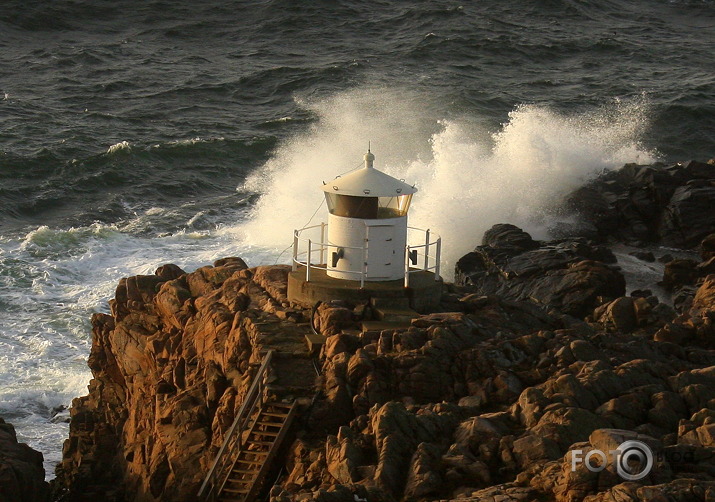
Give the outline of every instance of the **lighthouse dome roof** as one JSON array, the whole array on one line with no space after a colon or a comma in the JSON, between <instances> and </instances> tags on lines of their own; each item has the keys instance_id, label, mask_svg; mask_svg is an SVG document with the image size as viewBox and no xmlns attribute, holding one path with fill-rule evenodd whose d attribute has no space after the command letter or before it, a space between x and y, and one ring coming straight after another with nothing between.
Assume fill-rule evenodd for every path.
<instances>
[{"instance_id":1,"label":"lighthouse dome roof","mask_svg":"<svg viewBox=\"0 0 715 502\"><path fill-rule=\"evenodd\" d=\"M372 162L366 162L366 166L339 177L325 184L321 187L323 191L343 195L366 197L386 197L412 194L418 191L415 187L376 169L372 167Z\"/></svg>"}]
</instances>

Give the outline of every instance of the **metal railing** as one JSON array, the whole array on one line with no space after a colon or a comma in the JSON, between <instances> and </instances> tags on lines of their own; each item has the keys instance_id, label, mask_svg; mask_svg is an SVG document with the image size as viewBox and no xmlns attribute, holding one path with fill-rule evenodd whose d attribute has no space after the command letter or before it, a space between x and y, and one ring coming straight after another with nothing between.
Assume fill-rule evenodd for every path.
<instances>
[{"instance_id":1,"label":"metal railing","mask_svg":"<svg viewBox=\"0 0 715 502\"><path fill-rule=\"evenodd\" d=\"M440 280L441 238L441 236L431 233L430 229L425 230L408 226L408 241L405 252L406 253L404 283L405 287L409 287L410 283L410 274L422 271L434 271L435 276L435 280ZM424 233L424 244L414 245L410 245L409 231L420 232ZM409 266L413 256L418 263L422 257L422 267L412 268ZM430 254L432 246L435 249L434 254ZM432 265L429 264L432 259Z\"/></svg>"},{"instance_id":2,"label":"metal railing","mask_svg":"<svg viewBox=\"0 0 715 502\"><path fill-rule=\"evenodd\" d=\"M326 249L331 245L326 240L326 232L327 224L323 222L321 224L305 227L301 229L294 230L293 256L292 267L293 271L297 270L298 266L304 266L306 270L306 282L310 282L311 276L311 269L329 270L325 261ZM367 275L366 263L361 270L354 271L346 270L341 270L341 273L357 275L356 280L360 280L360 288L364 287L365 279ZM317 241L313 239L301 237L302 232L320 228L320 237ZM365 242L362 246L340 246L346 249L354 249L361 250L362 258L362 264L367 262L367 248ZM317 251L321 254L318 262L313 261L313 254ZM300 251L300 243L305 243L306 247L306 251Z\"/></svg>"},{"instance_id":3,"label":"metal railing","mask_svg":"<svg viewBox=\"0 0 715 502\"><path fill-rule=\"evenodd\" d=\"M408 226L408 243L405 248L405 264L404 281L405 287L409 287L411 274L424 271L434 271L436 281L440 279L441 237L437 234L430 231ZM327 248L335 245L327 242L326 235L327 224L323 222L321 224L305 227L294 231L292 270L297 271L299 266L305 267L305 282L311 282L311 270L329 270L325 259ZM358 270L340 270L340 273L355 275L362 289L367 276L367 237L363 246L339 246L346 249L356 249L361 250L364 265ZM412 234L419 233L423 234L422 244L410 245L410 230ZM316 234L319 227L320 231L318 238L308 238L301 235L310 231ZM410 267L410 262L416 255L417 259L413 264L417 267ZM314 254L319 253L318 261L314 260Z\"/></svg>"},{"instance_id":4,"label":"metal railing","mask_svg":"<svg viewBox=\"0 0 715 502\"><path fill-rule=\"evenodd\" d=\"M258 370L254 376L253 381L231 427L227 432L222 445L218 452L212 465L198 493L198 499L201 501L214 502L220 493L233 465L243 448L243 432L250 427L250 421L263 405L265 398L266 379L270 370L270 362L274 351L270 350L266 353Z\"/></svg>"}]
</instances>

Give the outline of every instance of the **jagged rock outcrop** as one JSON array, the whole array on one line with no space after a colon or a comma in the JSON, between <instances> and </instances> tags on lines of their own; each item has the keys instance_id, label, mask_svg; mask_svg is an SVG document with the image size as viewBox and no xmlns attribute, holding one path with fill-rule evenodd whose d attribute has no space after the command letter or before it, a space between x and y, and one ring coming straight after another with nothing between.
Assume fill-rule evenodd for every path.
<instances>
[{"instance_id":1,"label":"jagged rock outcrop","mask_svg":"<svg viewBox=\"0 0 715 502\"><path fill-rule=\"evenodd\" d=\"M14 427L0 418L0 502L48 502L50 495L49 485L45 481L45 471L43 465L43 454L34 450L24 443L18 443Z\"/></svg>"},{"instance_id":2,"label":"jagged rock outcrop","mask_svg":"<svg viewBox=\"0 0 715 502\"><path fill-rule=\"evenodd\" d=\"M685 247L694 247L706 236L715 232L715 213L712 209L715 204L715 165L691 161L670 165L659 164L649 165L628 164L619 170L606 172L566 197L566 207L578 216L589 237L597 235L602 238L613 237L619 241L637 245L653 242L660 242L668 246ZM571 230L578 229L578 225L567 227Z\"/></svg>"},{"instance_id":3,"label":"jagged rock outcrop","mask_svg":"<svg viewBox=\"0 0 715 502\"><path fill-rule=\"evenodd\" d=\"M535 242L530 235L517 227L507 224L498 224L485 233L482 245L461 258L456 264L455 284L469 286L481 295L492 295L515 300L531 300L564 313L583 318L599 304L599 297L616 298L625 294L625 280L620 272L610 265L617 260L607 248L589 244L585 239L569 239L546 242Z\"/></svg>"},{"instance_id":4,"label":"jagged rock outcrop","mask_svg":"<svg viewBox=\"0 0 715 502\"><path fill-rule=\"evenodd\" d=\"M689 310L666 325L655 334L655 340L672 343L694 345L711 348L715 347L715 273L706 277L695 294Z\"/></svg>"},{"instance_id":5,"label":"jagged rock outcrop","mask_svg":"<svg viewBox=\"0 0 715 502\"><path fill-rule=\"evenodd\" d=\"M122 279L110 304L112 314L95 314L92 319L93 343L88 363L93 373L88 395L74 400L71 411L70 437L65 444L62 462L57 470L57 484L63 488L67 500L146 501L193 501L216 452L241 403L255 365L269 348L277 352L274 365L281 367L283 379L271 384L295 395L313 386L314 371L303 347L304 326L298 325L303 313L289 308L285 297L287 266L248 268L241 258L227 258L188 274L174 265L161 266L156 274Z\"/></svg>"},{"instance_id":6,"label":"jagged rock outcrop","mask_svg":"<svg viewBox=\"0 0 715 502\"><path fill-rule=\"evenodd\" d=\"M589 323L547 313L532 304L467 294L461 297L462 311L424 316L414 320L410 329L382 331L378 337L366 334L324 355L325 379L335 378L333 385L351 389L354 418L334 436L315 438L312 446L302 443L286 481L273 489L273 501L314 500L348 501L368 493L377 500L487 500L598 501L630 494L625 500L692 500L708 500L715 484L715 395L709 390L715 386L715 353L697 346L680 346L653 340L652 333L669 321L664 316L637 316L636 298L620 304L635 311L626 331L610 314ZM609 448L628 439L638 439L651 447L657 461L648 475L634 482L621 480L612 463L595 473L580 464L572 471L572 456ZM695 316L715 308L715 297L707 280L698 291ZM347 336L331 335L328 340Z\"/></svg>"}]
</instances>

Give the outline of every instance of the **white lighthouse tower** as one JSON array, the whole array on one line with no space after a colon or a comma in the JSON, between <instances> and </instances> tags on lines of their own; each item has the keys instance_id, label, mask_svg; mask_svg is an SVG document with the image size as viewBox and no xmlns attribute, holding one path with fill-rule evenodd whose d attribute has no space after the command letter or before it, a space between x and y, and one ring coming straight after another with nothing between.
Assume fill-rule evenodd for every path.
<instances>
[{"instance_id":1,"label":"white lighthouse tower","mask_svg":"<svg viewBox=\"0 0 715 502\"><path fill-rule=\"evenodd\" d=\"M356 274L364 275L365 281L386 281L404 278L405 272L407 233L407 214L413 194L418 191L414 187L375 169L373 165L375 157L369 150L364 156L365 166L322 186L329 211L328 222L328 252L327 275L339 279L357 279Z\"/></svg>"},{"instance_id":2,"label":"white lighthouse tower","mask_svg":"<svg viewBox=\"0 0 715 502\"><path fill-rule=\"evenodd\" d=\"M436 233L407 226L408 213L413 195L418 191L414 186L386 174L374 168L375 156L368 150L364 157L364 166L322 185L328 210L328 221L294 231L292 270L288 279L288 299L297 303L312 304L318 300L341 299L356 301L378 298L407 298L413 308L428 308L437 304L441 295L440 259L441 239Z\"/></svg>"}]
</instances>

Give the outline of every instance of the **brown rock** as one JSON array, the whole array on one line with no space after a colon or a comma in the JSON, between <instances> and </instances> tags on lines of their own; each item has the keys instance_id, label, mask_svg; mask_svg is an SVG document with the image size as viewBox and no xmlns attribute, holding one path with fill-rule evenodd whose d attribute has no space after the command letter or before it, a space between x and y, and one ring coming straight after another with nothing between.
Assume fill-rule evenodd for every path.
<instances>
[{"instance_id":1,"label":"brown rock","mask_svg":"<svg viewBox=\"0 0 715 502\"><path fill-rule=\"evenodd\" d=\"M705 261L709 260L715 256L715 233L709 235L702 240L700 244L700 252L701 258Z\"/></svg>"},{"instance_id":2,"label":"brown rock","mask_svg":"<svg viewBox=\"0 0 715 502\"><path fill-rule=\"evenodd\" d=\"M343 433L343 437L339 439L338 437L329 435L326 442L325 457L328 471L333 478L340 484L349 484L359 479L356 469L361 463L361 455L360 451L353 443L350 437Z\"/></svg>"},{"instance_id":3,"label":"brown rock","mask_svg":"<svg viewBox=\"0 0 715 502\"><path fill-rule=\"evenodd\" d=\"M550 460L555 460L562 457L560 449L557 443L548 438L529 434L513 441L513 453L521 469L525 469L534 465Z\"/></svg>"},{"instance_id":4,"label":"brown rock","mask_svg":"<svg viewBox=\"0 0 715 502\"><path fill-rule=\"evenodd\" d=\"M191 298L191 294L187 287L187 283L183 280L179 279L174 279L163 283L155 299L156 308L161 315L167 319L176 329L182 329L192 314L192 306L188 303Z\"/></svg>"},{"instance_id":5,"label":"brown rock","mask_svg":"<svg viewBox=\"0 0 715 502\"><path fill-rule=\"evenodd\" d=\"M345 328L351 327L355 325L353 318L353 310L336 302L328 302L320 304L317 310L317 319L314 320L317 330L325 336L330 336L339 334Z\"/></svg>"},{"instance_id":6,"label":"brown rock","mask_svg":"<svg viewBox=\"0 0 715 502\"><path fill-rule=\"evenodd\" d=\"M375 481L377 485L388 493L395 494L401 493L405 485L412 457L419 443L433 440L442 436L452 427L453 419L449 417L441 417L432 413L420 415L415 415L407 411L401 403L389 402L379 408L372 408L371 413L371 427L374 434L378 460L377 468L375 472Z\"/></svg>"},{"instance_id":7,"label":"brown rock","mask_svg":"<svg viewBox=\"0 0 715 502\"><path fill-rule=\"evenodd\" d=\"M691 315L703 314L707 312L715 311L715 274L705 277L705 280L697 291L691 308Z\"/></svg>"},{"instance_id":8,"label":"brown rock","mask_svg":"<svg viewBox=\"0 0 715 502\"><path fill-rule=\"evenodd\" d=\"M43 466L43 455L23 443L18 443L14 427L0 418L0 499L4 502L49 502L49 485L44 481L45 473Z\"/></svg>"},{"instance_id":9,"label":"brown rock","mask_svg":"<svg viewBox=\"0 0 715 502\"><path fill-rule=\"evenodd\" d=\"M164 281L168 281L176 279L180 277L186 273L182 269L174 264L166 264L161 266L155 271L155 275L159 277Z\"/></svg>"},{"instance_id":10,"label":"brown rock","mask_svg":"<svg viewBox=\"0 0 715 502\"><path fill-rule=\"evenodd\" d=\"M637 327L637 319L634 304L634 299L631 297L621 297L609 303L605 308L605 312L601 318L601 321L612 323L617 330L623 332L630 332Z\"/></svg>"},{"instance_id":11,"label":"brown rock","mask_svg":"<svg viewBox=\"0 0 715 502\"><path fill-rule=\"evenodd\" d=\"M405 488L404 495L407 499L412 500L430 499L437 495L442 488L443 480L439 473L440 469L440 450L436 445L424 442L419 444L411 460Z\"/></svg>"},{"instance_id":12,"label":"brown rock","mask_svg":"<svg viewBox=\"0 0 715 502\"><path fill-rule=\"evenodd\" d=\"M351 357L348 363L347 374L347 380L352 385L357 386L362 379L374 369L374 365L367 352L362 349L358 349Z\"/></svg>"},{"instance_id":13,"label":"brown rock","mask_svg":"<svg viewBox=\"0 0 715 502\"><path fill-rule=\"evenodd\" d=\"M456 284L470 287L475 294L493 296L514 300L528 300L582 319L597 306L599 297L614 298L625 294L625 280L620 272L606 264L616 262L613 254L605 248L593 247L578 239L538 243L521 230L511 225L497 225L485 234L485 245L479 246L472 252L462 257L456 264L455 279Z\"/></svg>"},{"instance_id":14,"label":"brown rock","mask_svg":"<svg viewBox=\"0 0 715 502\"><path fill-rule=\"evenodd\" d=\"M128 499L159 502L193 500L251 382L253 367L270 348L277 351L273 369L280 367L281 378L271 375L271 389L281 389L295 397L307 398L301 392L312 396L314 372L310 359L303 357L306 327L282 320L273 314L280 299L273 298L265 287L271 277L280 277L283 269L267 267L258 274L263 283L252 282L255 272L243 269L242 261L230 259L185 275L178 267L164 266L154 276L139 276L120 280L111 315L99 314L93 316L93 344L89 362L93 375L88 395L75 400L71 409L70 437L66 442L56 484L73 501L93 500L100 496L108 502L118 502Z\"/></svg>"},{"instance_id":15,"label":"brown rock","mask_svg":"<svg viewBox=\"0 0 715 502\"><path fill-rule=\"evenodd\" d=\"M698 264L694 260L686 259L675 259L665 265L664 273L662 283L663 286L668 289L672 289L686 285L693 284L698 275L696 268Z\"/></svg>"},{"instance_id":16,"label":"brown rock","mask_svg":"<svg viewBox=\"0 0 715 502\"><path fill-rule=\"evenodd\" d=\"M571 445L586 440L594 430L608 427L608 422L602 418L586 410L573 407L566 407L546 412L541 418L536 426L532 428L532 433L540 436L547 437L557 443L563 452Z\"/></svg>"},{"instance_id":17,"label":"brown rock","mask_svg":"<svg viewBox=\"0 0 715 502\"><path fill-rule=\"evenodd\" d=\"M279 303L283 303L287 302L287 277L291 270L291 267L286 265L276 265L274 266L260 266L255 268L252 280L259 285L273 298Z\"/></svg>"},{"instance_id":18,"label":"brown rock","mask_svg":"<svg viewBox=\"0 0 715 502\"><path fill-rule=\"evenodd\" d=\"M239 257L226 257L221 259L216 260L213 265L215 267L228 267L233 268L237 270L243 270L249 268L243 259Z\"/></svg>"}]
</instances>

